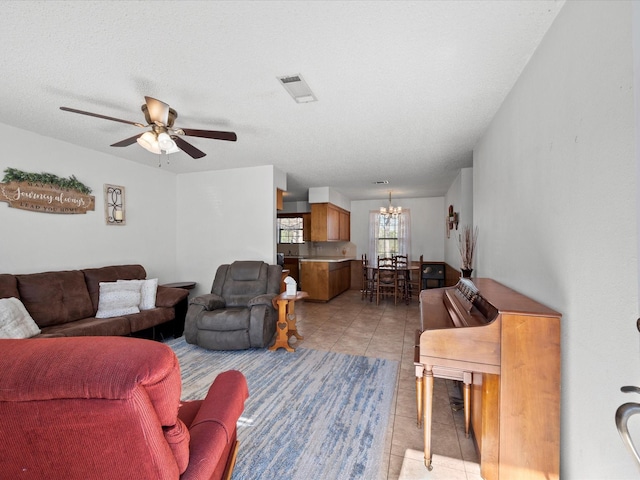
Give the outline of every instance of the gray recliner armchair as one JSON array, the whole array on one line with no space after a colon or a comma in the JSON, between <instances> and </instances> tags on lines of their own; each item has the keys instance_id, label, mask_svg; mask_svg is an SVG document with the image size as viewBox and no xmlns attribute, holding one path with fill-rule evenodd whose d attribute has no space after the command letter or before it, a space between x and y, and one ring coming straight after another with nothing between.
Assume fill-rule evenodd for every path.
<instances>
[{"instance_id":1,"label":"gray recliner armchair","mask_svg":"<svg viewBox=\"0 0 640 480\"><path fill-rule=\"evenodd\" d=\"M220 265L216 273L210 294L201 295L190 300L185 322L184 336L187 342L212 350L237 350L266 347L272 340L276 331L277 312L272 303L272 299L280 293L282 267L278 265L270 265L261 261L236 261L231 264Z\"/></svg>"}]
</instances>

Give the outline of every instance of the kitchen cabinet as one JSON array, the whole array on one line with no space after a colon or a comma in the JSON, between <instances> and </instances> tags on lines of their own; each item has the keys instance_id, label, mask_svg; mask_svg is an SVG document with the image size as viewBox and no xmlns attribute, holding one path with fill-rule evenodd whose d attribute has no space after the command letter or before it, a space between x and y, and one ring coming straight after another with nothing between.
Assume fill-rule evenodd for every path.
<instances>
[{"instance_id":1,"label":"kitchen cabinet","mask_svg":"<svg viewBox=\"0 0 640 480\"><path fill-rule=\"evenodd\" d=\"M350 241L350 213L342 210L341 209L339 219L339 234L340 240L346 241Z\"/></svg>"},{"instance_id":2,"label":"kitchen cabinet","mask_svg":"<svg viewBox=\"0 0 640 480\"><path fill-rule=\"evenodd\" d=\"M311 241L350 241L350 213L339 207L329 203L319 203L315 204L311 204Z\"/></svg>"},{"instance_id":3,"label":"kitchen cabinet","mask_svg":"<svg viewBox=\"0 0 640 480\"><path fill-rule=\"evenodd\" d=\"M327 301L342 293L350 288L351 278L351 264L350 260L340 261L309 261L301 260L300 265L301 283L303 290L309 294L308 300Z\"/></svg>"},{"instance_id":4,"label":"kitchen cabinet","mask_svg":"<svg viewBox=\"0 0 640 480\"><path fill-rule=\"evenodd\" d=\"M351 275L350 262L341 262L329 265L329 289L330 299L342 293L350 288L350 281Z\"/></svg>"},{"instance_id":5,"label":"kitchen cabinet","mask_svg":"<svg viewBox=\"0 0 640 480\"><path fill-rule=\"evenodd\" d=\"M292 277L298 283L300 282L299 267L299 257L290 257L284 256L284 262L283 269L289 270L288 276Z\"/></svg>"},{"instance_id":6,"label":"kitchen cabinet","mask_svg":"<svg viewBox=\"0 0 640 480\"><path fill-rule=\"evenodd\" d=\"M306 242L311 241L311 214L309 213L304 213L302 214L303 222L303 241Z\"/></svg>"}]
</instances>

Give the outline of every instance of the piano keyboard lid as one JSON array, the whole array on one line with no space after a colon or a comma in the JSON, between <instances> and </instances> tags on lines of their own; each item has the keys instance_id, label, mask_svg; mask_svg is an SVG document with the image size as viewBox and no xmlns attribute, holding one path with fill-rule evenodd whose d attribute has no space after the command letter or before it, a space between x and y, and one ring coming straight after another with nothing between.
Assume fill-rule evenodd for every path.
<instances>
[{"instance_id":1,"label":"piano keyboard lid","mask_svg":"<svg viewBox=\"0 0 640 480\"><path fill-rule=\"evenodd\" d=\"M475 308L484 318L484 322L489 323L497 317L498 313L497 308L487 301L481 294L478 288L470 278L461 278L456 286L456 287L452 292L457 298L457 304L464 309L468 316L474 316L472 312Z\"/></svg>"}]
</instances>

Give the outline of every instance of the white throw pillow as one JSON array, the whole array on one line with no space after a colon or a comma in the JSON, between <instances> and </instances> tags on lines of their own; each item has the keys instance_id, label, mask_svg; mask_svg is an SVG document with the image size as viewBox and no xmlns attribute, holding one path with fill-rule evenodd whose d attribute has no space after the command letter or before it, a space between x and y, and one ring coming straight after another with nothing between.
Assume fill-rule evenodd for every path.
<instances>
[{"instance_id":1,"label":"white throw pillow","mask_svg":"<svg viewBox=\"0 0 640 480\"><path fill-rule=\"evenodd\" d=\"M14 297L9 298L0 299L0 338L21 339L32 337L42 332L41 331L26 309L21 301Z\"/></svg>"},{"instance_id":2,"label":"white throw pillow","mask_svg":"<svg viewBox=\"0 0 640 480\"><path fill-rule=\"evenodd\" d=\"M141 280L119 280L116 282L125 284L128 283L138 285L140 289L141 299L139 306L139 310L149 310L157 307L155 305L158 282L158 278L153 279Z\"/></svg>"},{"instance_id":3,"label":"white throw pillow","mask_svg":"<svg viewBox=\"0 0 640 480\"><path fill-rule=\"evenodd\" d=\"M108 318L136 313L140 312L139 306L141 297L139 285L114 282L100 282L100 286L98 310L96 314L96 318Z\"/></svg>"}]
</instances>

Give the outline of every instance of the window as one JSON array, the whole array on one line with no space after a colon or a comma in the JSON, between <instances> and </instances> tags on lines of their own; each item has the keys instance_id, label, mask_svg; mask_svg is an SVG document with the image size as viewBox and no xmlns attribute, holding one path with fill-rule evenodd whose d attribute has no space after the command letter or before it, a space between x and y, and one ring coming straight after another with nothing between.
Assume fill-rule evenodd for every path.
<instances>
[{"instance_id":1,"label":"window","mask_svg":"<svg viewBox=\"0 0 640 480\"><path fill-rule=\"evenodd\" d=\"M398 233L399 219L397 216L386 219L380 219L383 221L378 221L376 255L377 256L391 257L399 253L399 246Z\"/></svg>"},{"instance_id":2,"label":"window","mask_svg":"<svg viewBox=\"0 0 640 480\"><path fill-rule=\"evenodd\" d=\"M377 211L371 211L370 216L370 228L369 251L370 263L376 264L378 256L383 257L390 257L394 255L410 255L410 214L408 210L403 210L402 214L394 215L382 215Z\"/></svg>"},{"instance_id":3,"label":"window","mask_svg":"<svg viewBox=\"0 0 640 480\"><path fill-rule=\"evenodd\" d=\"M287 244L296 243L304 243L303 236L303 217L286 217L280 218L277 219L278 231L278 243L283 243Z\"/></svg>"}]
</instances>

